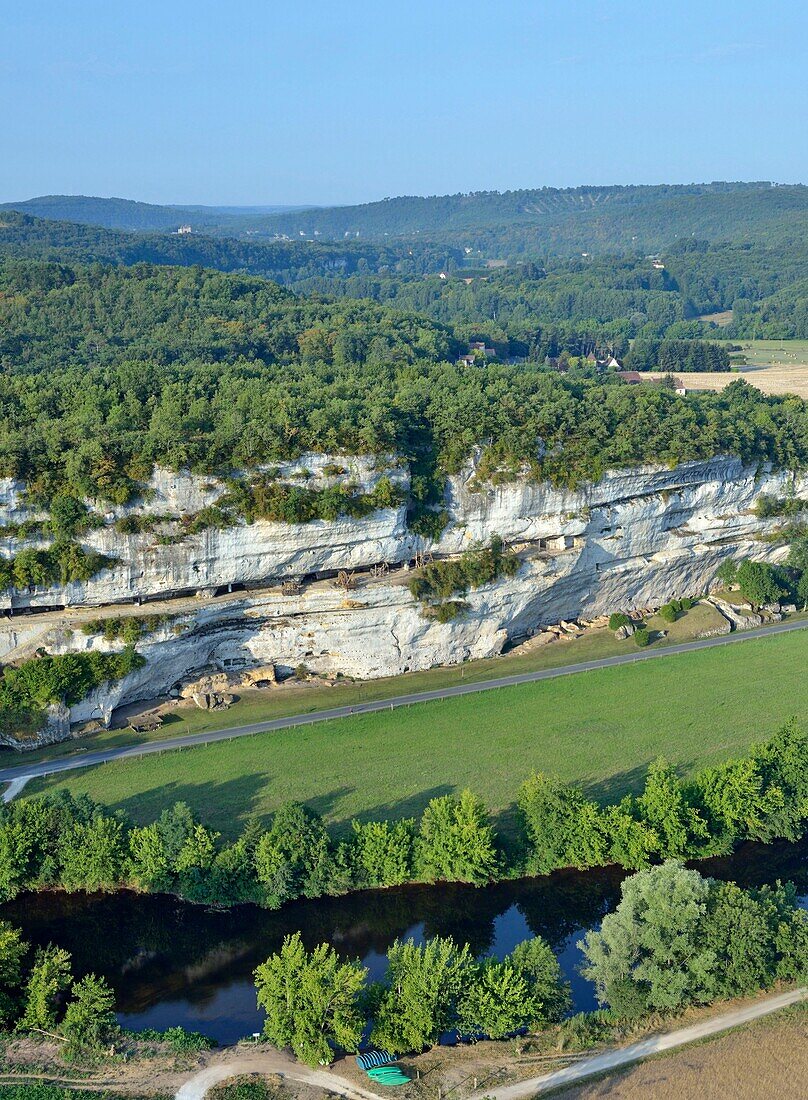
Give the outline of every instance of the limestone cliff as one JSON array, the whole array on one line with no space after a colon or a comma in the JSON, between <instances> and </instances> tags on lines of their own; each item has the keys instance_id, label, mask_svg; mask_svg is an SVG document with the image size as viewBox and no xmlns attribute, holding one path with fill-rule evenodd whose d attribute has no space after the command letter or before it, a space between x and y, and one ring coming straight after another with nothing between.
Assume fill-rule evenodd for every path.
<instances>
[{"instance_id":1,"label":"limestone cliff","mask_svg":"<svg viewBox=\"0 0 808 1100\"><path fill-rule=\"evenodd\" d=\"M43 647L53 654L120 645L83 634L77 627L98 605L145 603L140 613L163 612L173 616L137 644L148 663L123 681L102 688L72 708L72 721L108 717L115 706L166 693L179 681L207 669L237 670L270 663L289 671L302 664L317 672L367 678L498 654L508 639L523 637L560 620L652 604L703 591L724 556L777 559L786 551L761 537L777 529L778 520L757 518L753 506L760 493L808 495L808 480L784 472L746 468L737 459L720 457L670 468L647 466L611 472L598 482L567 491L524 480L492 487L476 483L474 464L446 484L445 505L450 520L438 544L427 546L408 530L405 507L380 510L364 518L294 524L262 522L209 530L170 541L148 533L121 535L112 524L131 508L109 510L106 525L83 536L83 544L117 560L87 583L5 594L5 606L14 612L0 624L0 660L20 659ZM444 625L426 617L405 586L411 561L419 551L452 556L495 535L503 537L522 559L518 574L468 593L464 614ZM166 518L166 529L215 501L223 489L214 479L157 471L140 512ZM337 468L367 490L384 474L406 486L408 472L394 463L311 455L294 465L308 478L325 484ZM0 526L28 517L18 483L0 482ZM332 578L338 570L354 571L352 590L337 588ZM0 554L11 557L27 541L0 539ZM290 465L280 476L297 476Z\"/></svg>"}]
</instances>

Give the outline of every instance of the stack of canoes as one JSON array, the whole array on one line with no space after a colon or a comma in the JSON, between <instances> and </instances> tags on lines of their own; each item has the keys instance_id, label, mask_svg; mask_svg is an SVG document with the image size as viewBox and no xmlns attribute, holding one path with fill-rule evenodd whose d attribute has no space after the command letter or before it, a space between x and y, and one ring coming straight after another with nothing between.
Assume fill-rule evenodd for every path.
<instances>
[{"instance_id":1,"label":"stack of canoes","mask_svg":"<svg viewBox=\"0 0 808 1100\"><path fill-rule=\"evenodd\" d=\"M378 1084L388 1086L402 1085L408 1083L410 1079L398 1066L392 1064L394 1060L393 1056L386 1050L375 1050L356 1056L357 1065L367 1073L369 1078Z\"/></svg>"}]
</instances>

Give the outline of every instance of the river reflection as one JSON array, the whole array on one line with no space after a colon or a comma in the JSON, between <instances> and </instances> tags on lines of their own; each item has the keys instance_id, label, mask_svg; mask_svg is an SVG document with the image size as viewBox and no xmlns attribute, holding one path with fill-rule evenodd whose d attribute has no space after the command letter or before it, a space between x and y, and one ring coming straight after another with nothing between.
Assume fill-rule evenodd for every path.
<instances>
[{"instance_id":1,"label":"river reflection","mask_svg":"<svg viewBox=\"0 0 808 1100\"><path fill-rule=\"evenodd\" d=\"M500 884L480 889L456 885L412 886L335 898L296 902L275 913L247 905L223 912L190 905L167 896L52 894L26 895L2 907L2 917L21 927L27 939L38 945L54 942L72 951L76 973L100 972L116 990L120 1021L130 1028L183 1026L228 1043L260 1029L262 1018L256 1007L252 975L254 968L280 946L284 935L299 930L308 947L328 941L345 957L360 957L375 979L384 973L387 949L396 938L427 939L440 934L471 945L474 954L502 957L527 936L542 935L558 953L578 1010L595 1007L592 987L577 974L577 940L617 903L624 873L615 867L584 872L564 871L541 878ZM731 857L701 863L701 872L749 886L789 879L797 884L800 894L808 896L808 840L799 844L745 845Z\"/></svg>"}]
</instances>

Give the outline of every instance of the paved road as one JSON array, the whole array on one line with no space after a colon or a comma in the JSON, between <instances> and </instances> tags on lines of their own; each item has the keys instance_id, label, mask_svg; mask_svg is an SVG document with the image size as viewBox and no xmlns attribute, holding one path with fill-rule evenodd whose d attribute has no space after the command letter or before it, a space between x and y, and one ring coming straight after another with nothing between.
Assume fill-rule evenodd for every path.
<instances>
[{"instance_id":1,"label":"paved road","mask_svg":"<svg viewBox=\"0 0 808 1100\"><path fill-rule=\"evenodd\" d=\"M424 702L450 698L522 684L533 683L582 672L614 667L698 650L711 648L808 628L808 619L792 622L787 621L732 634L674 645L657 650L646 650L554 668L502 677L485 681L462 683L454 686L425 692L405 694L386 700L360 703L231 728L186 735L151 742L96 751L70 757L64 757L31 765L0 769L0 783L8 783L23 777L35 778L112 761L148 755L174 749L197 746L254 734L312 724L320 721L388 710Z\"/></svg>"},{"instance_id":2,"label":"paved road","mask_svg":"<svg viewBox=\"0 0 808 1100\"><path fill-rule=\"evenodd\" d=\"M796 990L770 997L747 1007L704 1020L691 1026L650 1038L622 1048L575 1063L557 1071L499 1088L488 1089L472 1096L469 1100L483 1100L484 1096L496 1100L528 1100L538 1094L576 1083L584 1079L635 1063L643 1059L719 1033L772 1013L808 998L808 988L803 987Z\"/></svg>"}]
</instances>

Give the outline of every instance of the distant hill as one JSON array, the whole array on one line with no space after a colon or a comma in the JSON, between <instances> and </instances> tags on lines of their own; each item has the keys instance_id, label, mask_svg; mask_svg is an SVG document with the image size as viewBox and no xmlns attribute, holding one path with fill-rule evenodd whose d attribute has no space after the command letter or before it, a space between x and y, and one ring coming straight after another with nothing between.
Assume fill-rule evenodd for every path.
<instances>
[{"instance_id":1,"label":"distant hill","mask_svg":"<svg viewBox=\"0 0 808 1100\"><path fill-rule=\"evenodd\" d=\"M304 208L287 206L217 207L193 205L179 206L150 204L127 199L84 196L53 195L0 204L0 209L13 209L42 218L98 226L110 229L153 232L176 230L181 224L191 224L194 229L232 229L236 233L244 221Z\"/></svg>"},{"instance_id":2,"label":"distant hill","mask_svg":"<svg viewBox=\"0 0 808 1100\"><path fill-rule=\"evenodd\" d=\"M761 182L645 186L585 187L562 190L547 188L506 192L483 192L436 197L400 197L357 206L314 209L270 216L260 221L261 232L323 239L405 237L420 236L482 250L488 256L593 251L655 251L666 247L682 236L712 241L754 240L760 243L779 243L808 233L808 186L777 186Z\"/></svg>"},{"instance_id":3,"label":"distant hill","mask_svg":"<svg viewBox=\"0 0 808 1100\"><path fill-rule=\"evenodd\" d=\"M646 253L664 250L683 237L713 242L752 242L762 245L803 244L808 237L808 187L804 185L775 186L767 182L678 185L553 188L426 197L398 197L356 206L279 208L259 207L158 206L125 199L78 196L49 196L0 205L42 218L119 230L153 233L174 232L182 224L190 224L195 233L253 242L284 238L295 241L404 243L418 241L452 249L466 249L485 258L537 257L550 254L571 256L582 253Z\"/></svg>"},{"instance_id":4,"label":"distant hill","mask_svg":"<svg viewBox=\"0 0 808 1100\"><path fill-rule=\"evenodd\" d=\"M240 271L262 276L287 284L318 277L333 279L361 272L409 275L436 273L451 263L459 265L464 257L461 250L429 246L426 242L414 244L341 241L272 240L208 234L201 232L179 235L174 232L132 232L67 221L43 219L16 210L0 209L0 258L37 260L69 264L101 263L126 266L141 263L214 268L226 272Z\"/></svg>"}]
</instances>

